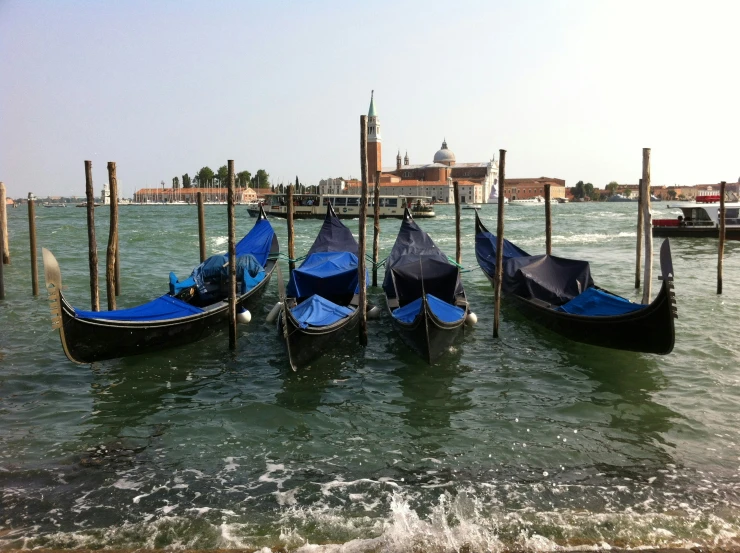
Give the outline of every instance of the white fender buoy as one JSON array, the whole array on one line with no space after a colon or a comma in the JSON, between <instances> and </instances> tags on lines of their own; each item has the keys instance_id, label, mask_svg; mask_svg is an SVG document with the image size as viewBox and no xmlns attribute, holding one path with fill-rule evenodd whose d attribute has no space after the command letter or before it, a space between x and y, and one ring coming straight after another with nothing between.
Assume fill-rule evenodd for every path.
<instances>
[{"instance_id":1,"label":"white fender buoy","mask_svg":"<svg viewBox=\"0 0 740 553\"><path fill-rule=\"evenodd\" d=\"M376 305L367 311L367 319L379 319L381 315L381 311L380 307Z\"/></svg>"},{"instance_id":2,"label":"white fender buoy","mask_svg":"<svg viewBox=\"0 0 740 553\"><path fill-rule=\"evenodd\" d=\"M282 302L277 302L275 305L268 314L266 318L266 322L270 323L274 322L280 312L280 311L282 307Z\"/></svg>"},{"instance_id":3,"label":"white fender buoy","mask_svg":"<svg viewBox=\"0 0 740 553\"><path fill-rule=\"evenodd\" d=\"M474 312L469 312L467 316L465 321L467 325L472 326L476 324L477 324L478 320L477 316Z\"/></svg>"},{"instance_id":4,"label":"white fender buoy","mask_svg":"<svg viewBox=\"0 0 740 553\"><path fill-rule=\"evenodd\" d=\"M250 311L246 309L242 308L236 312L236 318L237 322L241 324L245 324L250 322L252 317Z\"/></svg>"}]
</instances>

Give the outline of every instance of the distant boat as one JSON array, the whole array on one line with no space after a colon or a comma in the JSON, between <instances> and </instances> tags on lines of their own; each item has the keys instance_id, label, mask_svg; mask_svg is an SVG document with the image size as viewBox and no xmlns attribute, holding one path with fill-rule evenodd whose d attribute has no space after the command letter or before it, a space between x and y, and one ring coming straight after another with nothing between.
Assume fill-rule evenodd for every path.
<instances>
[{"instance_id":1,"label":"distant boat","mask_svg":"<svg viewBox=\"0 0 740 553\"><path fill-rule=\"evenodd\" d=\"M479 204L464 204L461 209L477 210L482 208L483 207Z\"/></svg>"},{"instance_id":2,"label":"distant boat","mask_svg":"<svg viewBox=\"0 0 740 553\"><path fill-rule=\"evenodd\" d=\"M538 205L546 203L545 198L541 196L536 196L532 198L514 199L509 202L510 205ZM558 201L554 199L551 199L550 202L552 204Z\"/></svg>"},{"instance_id":3,"label":"distant boat","mask_svg":"<svg viewBox=\"0 0 740 553\"><path fill-rule=\"evenodd\" d=\"M83 203L76 204L76 207L87 207L87 202L81 202ZM94 202L93 207L98 207L102 204L95 203Z\"/></svg>"},{"instance_id":4,"label":"distant boat","mask_svg":"<svg viewBox=\"0 0 740 553\"><path fill-rule=\"evenodd\" d=\"M637 201L637 198L631 198L627 196L620 194L615 194L609 197L608 197L606 201L609 202L632 202Z\"/></svg>"}]
</instances>

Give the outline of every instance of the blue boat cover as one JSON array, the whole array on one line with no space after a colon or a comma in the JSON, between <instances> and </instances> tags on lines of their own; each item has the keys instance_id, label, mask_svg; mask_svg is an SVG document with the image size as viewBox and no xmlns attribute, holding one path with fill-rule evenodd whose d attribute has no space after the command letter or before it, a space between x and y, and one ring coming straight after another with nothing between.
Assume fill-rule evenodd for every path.
<instances>
[{"instance_id":1,"label":"blue boat cover","mask_svg":"<svg viewBox=\"0 0 740 553\"><path fill-rule=\"evenodd\" d=\"M318 235L308 252L306 259L293 272L287 287L287 295L296 298L306 298L315 294L330 298L359 292L358 263L358 245L350 230L338 219L332 208L328 205L326 216ZM366 270L366 284L369 274Z\"/></svg>"},{"instance_id":2,"label":"blue boat cover","mask_svg":"<svg viewBox=\"0 0 740 553\"><path fill-rule=\"evenodd\" d=\"M339 252L318 252L309 255L300 266L294 270L287 288L287 294L291 297L306 297L316 294L330 296L345 293L355 293L358 287L358 260L356 254L341 251Z\"/></svg>"},{"instance_id":3,"label":"blue boat cover","mask_svg":"<svg viewBox=\"0 0 740 553\"><path fill-rule=\"evenodd\" d=\"M235 249L237 257L246 254L251 254L263 268L266 263L272 247L273 238L275 233L270 223L267 219L258 219L252 229L236 244Z\"/></svg>"},{"instance_id":4,"label":"blue boat cover","mask_svg":"<svg viewBox=\"0 0 740 553\"><path fill-rule=\"evenodd\" d=\"M458 268L450 262L445 254L439 250L432 240L413 220L406 209L403 221L391 253L386 262L386 271L382 287L389 298L397 298L402 306L421 297L423 293L436 296L448 304L453 302L455 297L463 292Z\"/></svg>"},{"instance_id":5,"label":"blue boat cover","mask_svg":"<svg viewBox=\"0 0 740 553\"><path fill-rule=\"evenodd\" d=\"M534 256L528 254L507 240L504 240L502 289L506 292L528 299L538 299L556 306L566 303L594 285L590 272L589 262L544 255ZM490 276L495 275L496 251L496 236L487 231L476 233L476 257L481 268Z\"/></svg>"},{"instance_id":6,"label":"blue boat cover","mask_svg":"<svg viewBox=\"0 0 740 553\"><path fill-rule=\"evenodd\" d=\"M352 314L353 310L343 306L338 305L318 295L313 295L291 309L291 312L298 322L302 329L311 326L317 327L330 325Z\"/></svg>"},{"instance_id":7,"label":"blue boat cover","mask_svg":"<svg viewBox=\"0 0 740 553\"><path fill-rule=\"evenodd\" d=\"M76 316L80 318L97 320L100 319L118 321L148 321L167 320L190 316L194 314L203 313L203 309L199 308L166 294L148 303L131 308L111 311L87 311L75 309Z\"/></svg>"},{"instance_id":8,"label":"blue boat cover","mask_svg":"<svg viewBox=\"0 0 740 553\"><path fill-rule=\"evenodd\" d=\"M459 307L450 304L430 294L427 294L427 302L431 310L437 318L446 323L451 323L458 322L465 314L465 310ZM421 297L404 306L394 310L392 313L393 317L402 322L409 324L415 320L421 311L422 305L422 299Z\"/></svg>"},{"instance_id":9,"label":"blue boat cover","mask_svg":"<svg viewBox=\"0 0 740 553\"><path fill-rule=\"evenodd\" d=\"M558 307L554 310L571 314L575 314L587 316L610 316L626 314L643 309L646 305L633 303L626 299L609 293L599 289L592 287L582 293L570 301Z\"/></svg>"}]
</instances>

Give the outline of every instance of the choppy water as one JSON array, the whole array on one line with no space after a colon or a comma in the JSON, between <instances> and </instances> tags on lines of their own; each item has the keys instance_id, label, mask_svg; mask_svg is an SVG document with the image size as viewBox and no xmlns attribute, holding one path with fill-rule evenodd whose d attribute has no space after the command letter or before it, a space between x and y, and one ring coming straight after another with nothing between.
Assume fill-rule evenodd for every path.
<instances>
[{"instance_id":1,"label":"choppy water","mask_svg":"<svg viewBox=\"0 0 740 553\"><path fill-rule=\"evenodd\" d=\"M404 349L385 318L371 322L367 349L346 343L303 372L292 374L274 328L263 319L278 297L274 281L249 325L241 328L237 354L228 352L226 332L175 351L84 366L68 363L50 326L46 298L31 298L26 207L10 211L12 265L5 268L7 298L0 306L0 547L101 547L282 548L304 551L445 551L497 551L508 547L540 550L566 547L726 544L738 537L740 350L735 332L740 315L740 244L727 244L723 297L715 294L716 240L673 240L678 310L676 349L665 357L611 351L572 343L537 328L505 308L499 342L492 339L492 290L479 270L464 274L465 289L480 322L440 364L430 367ZM122 308L147 300L166 288L169 270L186 277L198 258L196 211L193 207L121 207ZM635 299L634 289L635 204L553 205L555 254L590 259L596 283ZM81 209L38 209L38 242L57 255L70 301L81 307L89 306L85 212ZM520 206L507 209L507 236L534 254L544 250L542 207ZM451 207L441 207L437 219L420 222L447 254L454 255L454 216ZM207 206L209 253L225 249L226 208ZM464 211L464 265L475 268L472 211ZM321 222L297 221L297 254L305 253ZM102 207L95 212L103 276L108 214ZM382 221L381 258L388 254L400 221ZM237 209L239 234L246 232L252 223L243 207ZM491 229L496 225L493 205L482 212ZM273 220L285 250L285 221ZM377 288L369 296L382 304ZM106 303L103 277L100 304Z\"/></svg>"}]
</instances>

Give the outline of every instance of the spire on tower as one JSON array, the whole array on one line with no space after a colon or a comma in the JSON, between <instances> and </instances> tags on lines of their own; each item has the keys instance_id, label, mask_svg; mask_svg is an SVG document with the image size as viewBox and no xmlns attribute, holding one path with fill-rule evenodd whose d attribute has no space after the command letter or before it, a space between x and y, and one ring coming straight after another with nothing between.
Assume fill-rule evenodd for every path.
<instances>
[{"instance_id":1,"label":"spire on tower","mask_svg":"<svg viewBox=\"0 0 740 553\"><path fill-rule=\"evenodd\" d=\"M371 93L371 100L368 115L368 117L377 117L374 104L374 90L372 90Z\"/></svg>"}]
</instances>

